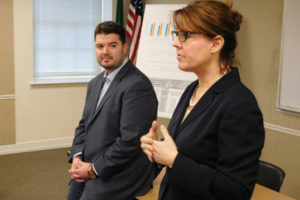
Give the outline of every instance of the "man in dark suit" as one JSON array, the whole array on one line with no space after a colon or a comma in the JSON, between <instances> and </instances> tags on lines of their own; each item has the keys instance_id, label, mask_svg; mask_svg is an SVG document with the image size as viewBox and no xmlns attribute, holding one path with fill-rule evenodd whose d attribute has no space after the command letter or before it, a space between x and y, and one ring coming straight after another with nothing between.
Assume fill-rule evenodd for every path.
<instances>
[{"instance_id":1,"label":"man in dark suit","mask_svg":"<svg viewBox=\"0 0 300 200\"><path fill-rule=\"evenodd\" d=\"M72 178L69 189L68 200L73 200L77 199L84 200L127 200L135 199L135 196L145 194L150 187L155 173L153 166L147 159L140 148L140 143L139 138L148 131L151 126L152 121L156 118L158 102L153 88L148 78L132 64L130 60L126 57L127 45L125 41L125 31L123 27L112 21L100 23L96 28L95 33L95 50L98 63L106 70L92 79L88 85L86 101L82 117L76 130L69 162L73 162L69 172Z\"/></svg>"}]
</instances>

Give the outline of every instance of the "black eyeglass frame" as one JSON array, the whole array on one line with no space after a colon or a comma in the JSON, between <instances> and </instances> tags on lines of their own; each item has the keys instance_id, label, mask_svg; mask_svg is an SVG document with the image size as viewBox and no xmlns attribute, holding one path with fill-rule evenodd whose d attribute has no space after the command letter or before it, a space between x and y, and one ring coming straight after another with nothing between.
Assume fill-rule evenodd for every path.
<instances>
[{"instance_id":1,"label":"black eyeglass frame","mask_svg":"<svg viewBox=\"0 0 300 200\"><path fill-rule=\"evenodd\" d=\"M171 33L173 41L175 41L175 36L178 37L178 38L180 42L184 42L188 39L189 35L194 34L201 34L200 32L184 31L171 31ZM180 33L183 33L184 38L183 41L180 35Z\"/></svg>"}]
</instances>

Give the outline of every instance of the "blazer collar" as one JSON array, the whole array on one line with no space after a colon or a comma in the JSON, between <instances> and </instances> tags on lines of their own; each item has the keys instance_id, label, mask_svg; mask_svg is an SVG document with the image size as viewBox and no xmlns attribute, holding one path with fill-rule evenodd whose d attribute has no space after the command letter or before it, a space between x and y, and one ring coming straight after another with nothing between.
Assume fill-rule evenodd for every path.
<instances>
[{"instance_id":1,"label":"blazer collar","mask_svg":"<svg viewBox=\"0 0 300 200\"><path fill-rule=\"evenodd\" d=\"M238 82L240 82L240 78L238 69L235 67L230 68L233 69L229 73L225 75L212 86L214 88L214 92L217 93L221 93L228 89L229 88L234 84Z\"/></svg>"},{"instance_id":2,"label":"blazer collar","mask_svg":"<svg viewBox=\"0 0 300 200\"><path fill-rule=\"evenodd\" d=\"M237 68L232 67L232 71L227 74L224 76L211 86L198 102L186 118L181 124L181 122L188 106L189 102L190 99L198 83L198 81L194 81L191 85L192 86L187 89L186 95L181 98L183 98L181 102L178 106L178 115L172 117L176 117L174 124L176 124L176 127L174 131L173 136L175 138L181 130L185 127L200 115L210 106L213 101L215 95L225 92L226 90L236 83L241 81L240 80L239 74Z\"/></svg>"},{"instance_id":3,"label":"blazer collar","mask_svg":"<svg viewBox=\"0 0 300 200\"><path fill-rule=\"evenodd\" d=\"M131 68L133 65L129 59L122 68L117 74L113 80L111 84L103 97L99 105L94 113L93 113L89 123L95 118L102 108L105 103L113 93L118 87L122 79L127 73ZM103 75L101 76L102 72L100 75L101 79L100 77L98 81L97 82L96 92L99 93L100 93L100 86L104 76ZM99 96L98 94L98 98L94 98L96 99L94 107L95 109Z\"/></svg>"}]
</instances>

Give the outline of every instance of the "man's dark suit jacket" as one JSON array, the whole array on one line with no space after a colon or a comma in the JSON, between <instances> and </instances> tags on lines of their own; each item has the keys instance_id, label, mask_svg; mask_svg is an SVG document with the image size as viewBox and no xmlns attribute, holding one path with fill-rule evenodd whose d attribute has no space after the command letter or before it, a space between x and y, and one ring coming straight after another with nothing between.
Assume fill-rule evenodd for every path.
<instances>
[{"instance_id":1,"label":"man's dark suit jacket","mask_svg":"<svg viewBox=\"0 0 300 200\"><path fill-rule=\"evenodd\" d=\"M182 119L194 90L198 83L197 81L190 84L185 91L180 100L170 122L168 129L178 148L179 153L174 162L172 169L167 168L166 173L160 188L160 195L159 199L170 200L246 200L250 199L255 184L258 168L258 162L264 142L264 134L263 117L256 100L252 93L241 83L237 69L233 67L233 70L217 81L204 95L181 124Z\"/></svg>"},{"instance_id":2,"label":"man's dark suit jacket","mask_svg":"<svg viewBox=\"0 0 300 200\"><path fill-rule=\"evenodd\" d=\"M120 200L130 199L136 195L144 194L150 188L155 172L152 165L140 148L140 137L149 131L152 121L156 119L158 102L153 88L148 78L129 61L128 61L118 73L109 87L96 111L95 110L99 96L101 84L103 79L103 72L89 82L87 91L86 102L84 109L83 114L76 131L71 151L70 162L76 153L82 152L83 161L93 163L98 176L96 179L89 179L86 183L85 187L91 199Z\"/></svg>"}]
</instances>

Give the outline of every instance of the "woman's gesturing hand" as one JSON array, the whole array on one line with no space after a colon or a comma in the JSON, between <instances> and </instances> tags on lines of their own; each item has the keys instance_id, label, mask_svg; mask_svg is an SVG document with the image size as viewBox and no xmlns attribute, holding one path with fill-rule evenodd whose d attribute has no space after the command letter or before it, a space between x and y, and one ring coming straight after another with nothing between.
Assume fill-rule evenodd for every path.
<instances>
[{"instance_id":1,"label":"woman's gesturing hand","mask_svg":"<svg viewBox=\"0 0 300 200\"><path fill-rule=\"evenodd\" d=\"M174 141L170 135L167 129L164 125L160 125L160 130L164 138L164 140L160 141L157 140L153 141L152 147L153 149L152 156L155 161L156 162L160 164L168 166L170 168L172 168L173 164L178 153L177 147Z\"/></svg>"},{"instance_id":2,"label":"woman's gesturing hand","mask_svg":"<svg viewBox=\"0 0 300 200\"><path fill-rule=\"evenodd\" d=\"M156 134L157 128L157 121L153 121L152 126L147 134L143 135L140 140L141 142L141 148L142 148L144 152L147 156L151 163L152 161L153 163L153 149L152 145L154 141L157 137L157 132Z\"/></svg>"},{"instance_id":3,"label":"woman's gesturing hand","mask_svg":"<svg viewBox=\"0 0 300 200\"><path fill-rule=\"evenodd\" d=\"M154 161L160 164L165 165L171 168L172 168L175 159L178 153L177 147L174 141L171 137L167 129L164 125L161 125L160 128L162 134L164 138L162 141L157 140L157 121L153 121L152 126L147 134L146 134L141 137L141 147L147 156L151 163L152 162Z\"/></svg>"}]
</instances>

